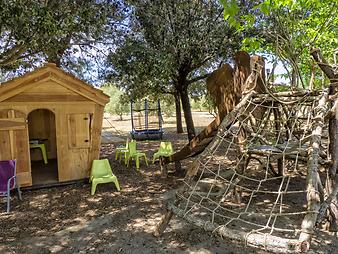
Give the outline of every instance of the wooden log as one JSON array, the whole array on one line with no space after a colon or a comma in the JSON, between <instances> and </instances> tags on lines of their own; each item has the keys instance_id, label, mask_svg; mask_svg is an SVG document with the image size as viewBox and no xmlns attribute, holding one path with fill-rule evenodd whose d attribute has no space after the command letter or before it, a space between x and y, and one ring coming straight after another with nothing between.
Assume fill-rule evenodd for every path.
<instances>
[{"instance_id":1,"label":"wooden log","mask_svg":"<svg viewBox=\"0 0 338 254\"><path fill-rule=\"evenodd\" d=\"M188 157L192 154L195 147L204 139L214 136L217 130L220 123L220 120L218 115L215 120L209 124L206 128L195 137L186 145L179 151L174 154L168 158L165 158L164 163L166 164L168 163L182 160ZM206 147L209 144L205 144Z\"/></svg>"},{"instance_id":2,"label":"wooden log","mask_svg":"<svg viewBox=\"0 0 338 254\"><path fill-rule=\"evenodd\" d=\"M328 195L334 191L335 179L337 177L338 163L338 111L336 107L334 117L329 118L329 158L332 162L330 169L329 167L328 176L325 188ZM334 195L329 205L329 227L330 231L338 232L338 209L337 205L338 201L337 199L337 195ZM334 104L338 104L338 99L335 100Z\"/></svg>"},{"instance_id":3,"label":"wooden log","mask_svg":"<svg viewBox=\"0 0 338 254\"><path fill-rule=\"evenodd\" d=\"M237 116L243 109L246 105L248 100L252 97L255 92L253 91L252 91L245 96L244 96L240 103L236 106L234 110L229 113L223 120L219 126L217 135L216 136L209 144L204 151L200 154L199 159L201 160L209 155L211 151L214 151L217 146L221 141L221 137L224 133L227 128L231 125Z\"/></svg>"},{"instance_id":4,"label":"wooden log","mask_svg":"<svg viewBox=\"0 0 338 254\"><path fill-rule=\"evenodd\" d=\"M334 184L338 168L338 112L336 109L335 105L331 106L336 114L329 114L329 158L332 162L332 163L328 172L328 177L325 188L327 193L332 193ZM335 101L334 104L336 104L338 100L335 98L338 93L338 74L333 66L327 63L327 62L323 57L319 49L312 49L311 54L316 62L319 66L323 72L330 80L329 95L332 96ZM334 230L338 230L338 210L331 201L330 206L330 227L334 229ZM336 196L333 202L338 202Z\"/></svg>"},{"instance_id":5,"label":"wooden log","mask_svg":"<svg viewBox=\"0 0 338 254\"><path fill-rule=\"evenodd\" d=\"M159 161L161 171L161 175L166 178L168 174L167 164L164 164L164 157L162 156L160 156Z\"/></svg>"},{"instance_id":6,"label":"wooden log","mask_svg":"<svg viewBox=\"0 0 338 254\"><path fill-rule=\"evenodd\" d=\"M156 237L160 237L163 233L171 219L173 215L173 212L169 210L164 214L160 222L155 229L154 233L152 234Z\"/></svg>"},{"instance_id":7,"label":"wooden log","mask_svg":"<svg viewBox=\"0 0 338 254\"><path fill-rule=\"evenodd\" d=\"M338 193L338 177L336 177L335 186L333 190L330 194L326 199L323 203L322 201L321 207L320 207L316 223L317 226L323 221L326 215L327 210L334 199L337 197Z\"/></svg>"},{"instance_id":8,"label":"wooden log","mask_svg":"<svg viewBox=\"0 0 338 254\"><path fill-rule=\"evenodd\" d=\"M226 226L217 224L212 222L203 220L196 217L191 214L186 214L183 210L179 208L173 203L168 203L168 210L172 211L176 215L182 218L198 227L202 228L206 231L211 232L223 238L223 237L240 242L245 243L249 246L264 249L271 252L276 253L293 253L298 252L304 253L309 250L309 246L306 241L302 241L297 239L288 239L261 233L251 232L250 233L238 230L227 228Z\"/></svg>"},{"instance_id":9,"label":"wooden log","mask_svg":"<svg viewBox=\"0 0 338 254\"><path fill-rule=\"evenodd\" d=\"M325 106L328 99L328 91L324 89L318 104L315 110L316 112L316 116L313 123L312 142L311 140L312 146L309 151L309 157L307 175L307 182L306 180L307 188L307 213L304 218L302 222L301 229L302 231L299 237L300 242L308 242L310 245L317 218L317 214L320 208L320 197L318 191L317 171L319 167L319 163L318 162L322 131L324 126Z\"/></svg>"},{"instance_id":10,"label":"wooden log","mask_svg":"<svg viewBox=\"0 0 338 254\"><path fill-rule=\"evenodd\" d=\"M319 91L299 90L297 91L292 91L274 92L273 95L278 98L281 97L289 98L288 97L309 97L317 98L316 97L321 94L320 93ZM259 94L255 95L255 98L261 98L263 99L270 98L270 95L268 94Z\"/></svg>"},{"instance_id":11,"label":"wooden log","mask_svg":"<svg viewBox=\"0 0 338 254\"><path fill-rule=\"evenodd\" d=\"M162 217L160 221L156 227L153 233L154 236L156 237L160 237L163 233L168 225L173 215L173 212L169 209L168 208L166 204L166 211L164 215ZM175 195L171 196L171 193L169 193L169 197L167 199L167 204L172 203L170 204L178 205L180 201L177 199L173 200L175 197ZM181 191L181 189L176 190L179 191Z\"/></svg>"},{"instance_id":12,"label":"wooden log","mask_svg":"<svg viewBox=\"0 0 338 254\"><path fill-rule=\"evenodd\" d=\"M338 75L334 70L333 66L332 66L329 64L327 62L323 57L320 51L320 49L316 48L318 49L312 49L310 53L318 65L326 76L330 79L331 83L337 80L338 79ZM330 92L330 95L335 94Z\"/></svg>"},{"instance_id":13,"label":"wooden log","mask_svg":"<svg viewBox=\"0 0 338 254\"><path fill-rule=\"evenodd\" d=\"M169 157L164 159L164 163L168 163L176 161L179 161L186 158L191 155L191 153L196 146L204 139L208 138L215 135L217 129L219 134L219 130L220 126L222 130L221 132L223 132L233 121L237 115L242 109L246 104L250 97L251 98L254 93L252 90L250 93L248 93L234 109L234 110L229 113L223 120L220 125L219 120L219 118L217 118L206 128L197 136L178 152ZM209 143L203 144L205 145L202 150L204 151L205 148L210 146L210 143L213 143L213 138Z\"/></svg>"}]
</instances>

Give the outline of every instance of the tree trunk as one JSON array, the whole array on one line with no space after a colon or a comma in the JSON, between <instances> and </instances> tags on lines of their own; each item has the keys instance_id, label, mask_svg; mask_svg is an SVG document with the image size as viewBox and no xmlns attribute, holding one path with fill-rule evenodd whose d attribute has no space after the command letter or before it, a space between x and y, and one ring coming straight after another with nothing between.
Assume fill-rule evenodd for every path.
<instances>
[{"instance_id":1,"label":"tree trunk","mask_svg":"<svg viewBox=\"0 0 338 254\"><path fill-rule=\"evenodd\" d=\"M187 130L188 136L189 141L193 139L195 136L195 130L192 116L191 107L189 99L187 86L181 86L180 93L180 94L182 105L183 110L186 123Z\"/></svg>"},{"instance_id":2,"label":"tree trunk","mask_svg":"<svg viewBox=\"0 0 338 254\"><path fill-rule=\"evenodd\" d=\"M179 93L174 93L175 102L176 116L176 123L177 133L181 133L185 132L183 130L182 120L181 109L180 97Z\"/></svg>"},{"instance_id":3,"label":"tree trunk","mask_svg":"<svg viewBox=\"0 0 338 254\"><path fill-rule=\"evenodd\" d=\"M311 69L311 76L309 84L309 90L312 90L310 91L314 90L315 86L316 70L316 65L313 61Z\"/></svg>"},{"instance_id":4,"label":"tree trunk","mask_svg":"<svg viewBox=\"0 0 338 254\"><path fill-rule=\"evenodd\" d=\"M297 89L298 85L298 79L297 72L295 68L293 68L292 71L291 83L291 87L294 89Z\"/></svg>"}]
</instances>

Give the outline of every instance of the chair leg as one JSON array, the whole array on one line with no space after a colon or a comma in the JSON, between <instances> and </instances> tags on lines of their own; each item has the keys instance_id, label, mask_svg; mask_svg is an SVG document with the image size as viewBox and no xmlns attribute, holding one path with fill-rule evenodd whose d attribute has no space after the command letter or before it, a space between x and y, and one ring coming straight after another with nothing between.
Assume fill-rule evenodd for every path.
<instances>
[{"instance_id":1,"label":"chair leg","mask_svg":"<svg viewBox=\"0 0 338 254\"><path fill-rule=\"evenodd\" d=\"M139 170L139 166L140 164L138 155L135 160L136 160L136 169Z\"/></svg>"},{"instance_id":2,"label":"chair leg","mask_svg":"<svg viewBox=\"0 0 338 254\"><path fill-rule=\"evenodd\" d=\"M117 190L120 191L120 186L117 178L115 178L113 182L114 182L115 185Z\"/></svg>"},{"instance_id":3,"label":"chair leg","mask_svg":"<svg viewBox=\"0 0 338 254\"><path fill-rule=\"evenodd\" d=\"M45 146L44 145L40 147L40 148L42 155L44 163L44 164L48 164L48 162L46 150Z\"/></svg>"},{"instance_id":4,"label":"chair leg","mask_svg":"<svg viewBox=\"0 0 338 254\"><path fill-rule=\"evenodd\" d=\"M7 194L7 213L11 212L10 211L10 191L8 191Z\"/></svg>"},{"instance_id":5,"label":"chair leg","mask_svg":"<svg viewBox=\"0 0 338 254\"><path fill-rule=\"evenodd\" d=\"M21 186L17 185L17 192L19 200L22 201L22 197L20 187Z\"/></svg>"},{"instance_id":6,"label":"chair leg","mask_svg":"<svg viewBox=\"0 0 338 254\"><path fill-rule=\"evenodd\" d=\"M124 154L124 161L125 165L127 165L128 155L126 151Z\"/></svg>"},{"instance_id":7,"label":"chair leg","mask_svg":"<svg viewBox=\"0 0 338 254\"><path fill-rule=\"evenodd\" d=\"M97 183L92 182L94 183L92 183L91 191L91 195L94 195L96 191L96 189Z\"/></svg>"}]
</instances>

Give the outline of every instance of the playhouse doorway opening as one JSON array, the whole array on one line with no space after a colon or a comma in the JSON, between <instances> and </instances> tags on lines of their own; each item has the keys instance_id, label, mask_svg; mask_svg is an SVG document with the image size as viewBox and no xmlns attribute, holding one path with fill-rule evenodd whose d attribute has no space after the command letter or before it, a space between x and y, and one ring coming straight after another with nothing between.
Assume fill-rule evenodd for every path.
<instances>
[{"instance_id":1,"label":"playhouse doorway opening","mask_svg":"<svg viewBox=\"0 0 338 254\"><path fill-rule=\"evenodd\" d=\"M55 119L55 115L52 111L45 109L37 109L29 113L28 118L29 140L31 160L31 164L32 184L37 185L50 184L59 182L58 176L57 153L56 130Z\"/></svg>"}]
</instances>

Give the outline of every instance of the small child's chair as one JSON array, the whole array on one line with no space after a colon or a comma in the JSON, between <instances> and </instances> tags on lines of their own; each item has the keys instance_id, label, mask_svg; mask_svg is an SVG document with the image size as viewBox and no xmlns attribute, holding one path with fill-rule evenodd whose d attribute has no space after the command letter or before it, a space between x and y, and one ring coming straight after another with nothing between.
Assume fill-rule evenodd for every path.
<instances>
[{"instance_id":1,"label":"small child's chair","mask_svg":"<svg viewBox=\"0 0 338 254\"><path fill-rule=\"evenodd\" d=\"M108 183L113 182L115 185L118 191L120 191L120 188L119 183L117 178L113 173L109 163L108 159L102 159L100 160L93 160L92 165L91 171L91 175L89 181L90 182L92 182L91 193L91 195L95 195L96 189L97 184Z\"/></svg>"},{"instance_id":2,"label":"small child's chair","mask_svg":"<svg viewBox=\"0 0 338 254\"><path fill-rule=\"evenodd\" d=\"M154 161L161 157L168 157L172 155L174 153L173 148L171 142L167 141L168 142L162 142L161 141L159 150L155 153L154 152L153 159L153 164L156 162Z\"/></svg>"},{"instance_id":3,"label":"small child's chair","mask_svg":"<svg viewBox=\"0 0 338 254\"><path fill-rule=\"evenodd\" d=\"M15 160L3 160L1 161L0 162L0 196L6 196L7 200L7 213L11 212L10 211L10 191L16 188L17 189L18 195L19 200L22 200L20 188L16 178L16 169L17 161Z\"/></svg>"},{"instance_id":4,"label":"small child's chair","mask_svg":"<svg viewBox=\"0 0 338 254\"><path fill-rule=\"evenodd\" d=\"M139 170L139 166L140 164L139 159L143 157L145 160L147 167L148 165L148 163L146 155L144 152L141 152L136 149L136 141L134 140L128 143L130 144L128 146L129 150L127 164L129 167L129 161L133 159L135 160L136 165L136 169Z\"/></svg>"},{"instance_id":5,"label":"small child's chair","mask_svg":"<svg viewBox=\"0 0 338 254\"><path fill-rule=\"evenodd\" d=\"M129 138L127 138L125 146L117 147L116 149L115 156L115 160L117 160L121 161L122 154L124 157L124 162L126 166L127 164L127 162L129 150L128 148L129 142Z\"/></svg>"}]
</instances>

